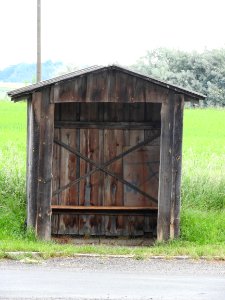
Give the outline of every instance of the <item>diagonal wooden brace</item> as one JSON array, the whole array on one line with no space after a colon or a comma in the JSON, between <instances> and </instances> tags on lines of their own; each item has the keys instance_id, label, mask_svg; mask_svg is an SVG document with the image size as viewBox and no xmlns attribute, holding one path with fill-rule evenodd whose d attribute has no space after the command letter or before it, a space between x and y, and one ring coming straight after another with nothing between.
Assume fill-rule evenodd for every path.
<instances>
[{"instance_id":1,"label":"diagonal wooden brace","mask_svg":"<svg viewBox=\"0 0 225 300\"><path fill-rule=\"evenodd\" d=\"M57 144L63 147L72 153L78 156L96 167L96 168L87 173L79 178L73 181L61 188L54 192L53 191L53 196L60 193L61 192L67 188L77 183L83 179L89 176L95 172L99 170L104 172L113 177L124 184L135 190L149 199L156 203L157 199L154 198L149 195L134 185L117 175L110 171L106 169L106 167L117 160L122 158L126 155L135 150L149 143L159 136L158 132L157 134L148 139L145 140L132 147L126 151L120 154L109 161L101 165L98 164L91 160L87 157L83 155L78 151L71 148L71 147L56 139L53 141Z\"/></svg>"},{"instance_id":2,"label":"diagonal wooden brace","mask_svg":"<svg viewBox=\"0 0 225 300\"><path fill-rule=\"evenodd\" d=\"M108 166L117 160L122 158L130 153L147 144L151 142L158 137L159 137L159 134L156 134L153 136L152 137L140 142L134 146L133 146L127 150L125 152L121 153L110 160L101 165L102 168L104 168ZM52 196L53 195L54 196L60 193L66 189L70 187L75 184L79 183L81 180L86 178L94 173L100 169L96 167L96 168L90 171L77 179L74 180L57 190L53 192ZM58 140L53 141L58 144Z\"/></svg>"}]
</instances>

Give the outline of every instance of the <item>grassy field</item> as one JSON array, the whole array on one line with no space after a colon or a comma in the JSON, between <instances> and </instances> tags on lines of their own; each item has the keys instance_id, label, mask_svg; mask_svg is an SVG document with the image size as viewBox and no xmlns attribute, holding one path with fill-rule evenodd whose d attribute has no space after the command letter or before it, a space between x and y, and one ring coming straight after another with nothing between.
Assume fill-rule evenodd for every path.
<instances>
[{"instance_id":1,"label":"grassy field","mask_svg":"<svg viewBox=\"0 0 225 300\"><path fill-rule=\"evenodd\" d=\"M210 257L215 255L225 260L225 151L225 110L213 109L186 109L184 121L183 167L182 188L181 236L181 239L165 244L158 244L154 247L133 248L123 247L91 246L82 246L60 245L53 243L45 243L36 240L32 232L26 232L24 223L25 217L25 182L26 140L26 103L12 103L0 100L0 228L0 256L5 256L5 251L17 251L21 250L32 251L44 251L46 256L51 255L58 251L67 255L81 252L86 253L133 254L137 256L160 255L191 255L195 257L203 255Z\"/></svg>"}]
</instances>

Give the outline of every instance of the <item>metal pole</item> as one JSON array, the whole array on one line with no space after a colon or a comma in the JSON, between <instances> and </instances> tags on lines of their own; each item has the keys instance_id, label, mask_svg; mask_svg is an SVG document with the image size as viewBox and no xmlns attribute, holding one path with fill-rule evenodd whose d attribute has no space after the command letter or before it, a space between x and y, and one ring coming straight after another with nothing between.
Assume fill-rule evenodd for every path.
<instances>
[{"instance_id":1,"label":"metal pole","mask_svg":"<svg viewBox=\"0 0 225 300\"><path fill-rule=\"evenodd\" d=\"M41 0L37 0L37 69L36 80L37 82L41 81Z\"/></svg>"}]
</instances>

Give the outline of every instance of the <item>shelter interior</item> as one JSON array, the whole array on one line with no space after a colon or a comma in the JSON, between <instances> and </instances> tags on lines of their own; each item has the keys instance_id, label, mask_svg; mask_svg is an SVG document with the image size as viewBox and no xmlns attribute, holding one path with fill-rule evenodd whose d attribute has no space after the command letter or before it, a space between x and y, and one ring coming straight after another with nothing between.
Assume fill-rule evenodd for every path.
<instances>
[{"instance_id":1,"label":"shelter interior","mask_svg":"<svg viewBox=\"0 0 225 300\"><path fill-rule=\"evenodd\" d=\"M52 205L54 213L52 219L52 234L59 235L64 234L77 235L112 236L151 236L156 235L159 174L160 146L161 103L74 103L55 103L53 163L53 189ZM74 207L72 215L69 206Z\"/></svg>"}]
</instances>

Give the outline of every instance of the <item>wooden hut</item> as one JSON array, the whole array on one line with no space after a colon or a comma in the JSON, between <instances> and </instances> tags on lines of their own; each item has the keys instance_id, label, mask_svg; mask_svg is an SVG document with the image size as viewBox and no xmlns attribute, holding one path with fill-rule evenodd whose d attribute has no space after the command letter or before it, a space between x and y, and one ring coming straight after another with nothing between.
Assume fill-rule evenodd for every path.
<instances>
[{"instance_id":1,"label":"wooden hut","mask_svg":"<svg viewBox=\"0 0 225 300\"><path fill-rule=\"evenodd\" d=\"M64 75L10 92L9 96L16 102L26 98L28 103L27 150L27 225L35 228L38 237L49 240L52 234L56 235L133 236L151 236L157 233L158 241L179 237L180 192L182 151L182 127L184 102L204 99L203 95L132 71L122 67L113 65L108 67L95 66Z\"/></svg>"}]
</instances>

